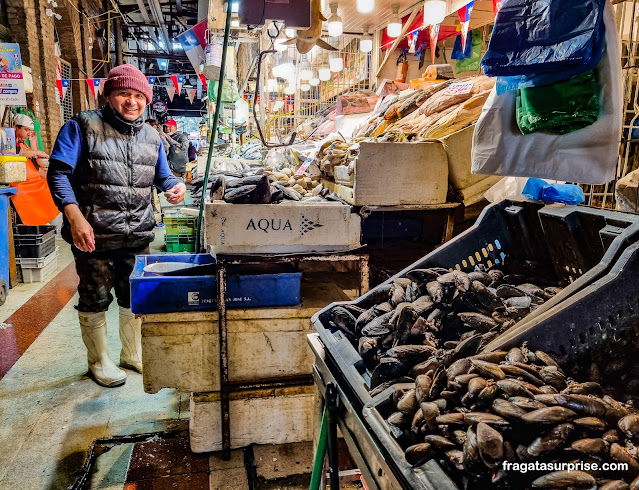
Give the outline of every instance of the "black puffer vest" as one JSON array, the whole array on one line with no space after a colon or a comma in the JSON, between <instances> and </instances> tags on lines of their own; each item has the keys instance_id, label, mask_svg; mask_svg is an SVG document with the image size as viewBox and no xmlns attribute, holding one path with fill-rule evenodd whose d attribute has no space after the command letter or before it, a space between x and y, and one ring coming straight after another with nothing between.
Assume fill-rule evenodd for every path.
<instances>
[{"instance_id":1,"label":"black puffer vest","mask_svg":"<svg viewBox=\"0 0 639 490\"><path fill-rule=\"evenodd\" d=\"M73 178L73 189L81 211L94 230L96 251L110 250L126 247L145 247L154 239L155 218L152 205L152 189L161 138L156 131L140 119L134 122L126 121L107 105L101 109L81 112L75 116L84 137L84 144L82 157L75 170ZM62 235L67 242L72 243L69 222L65 219Z\"/></svg>"}]
</instances>

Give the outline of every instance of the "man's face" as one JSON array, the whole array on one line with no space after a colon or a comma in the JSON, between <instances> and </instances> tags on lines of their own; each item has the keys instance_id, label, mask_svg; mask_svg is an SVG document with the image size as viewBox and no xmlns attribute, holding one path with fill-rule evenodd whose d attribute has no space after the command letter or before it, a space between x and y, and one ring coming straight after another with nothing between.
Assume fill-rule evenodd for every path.
<instances>
[{"instance_id":1,"label":"man's face","mask_svg":"<svg viewBox=\"0 0 639 490\"><path fill-rule=\"evenodd\" d=\"M107 99L111 107L115 110L124 118L129 121L134 121L142 115L147 104L147 101L145 95L135 90L129 89L116 89L107 96Z\"/></svg>"},{"instance_id":2,"label":"man's face","mask_svg":"<svg viewBox=\"0 0 639 490\"><path fill-rule=\"evenodd\" d=\"M165 125L165 132L171 134L177 131L177 126L171 125Z\"/></svg>"},{"instance_id":3,"label":"man's face","mask_svg":"<svg viewBox=\"0 0 639 490\"><path fill-rule=\"evenodd\" d=\"M16 138L21 141L25 141L25 140L29 139L34 132L32 129L25 126L20 126L16 125L15 128L16 134Z\"/></svg>"}]
</instances>

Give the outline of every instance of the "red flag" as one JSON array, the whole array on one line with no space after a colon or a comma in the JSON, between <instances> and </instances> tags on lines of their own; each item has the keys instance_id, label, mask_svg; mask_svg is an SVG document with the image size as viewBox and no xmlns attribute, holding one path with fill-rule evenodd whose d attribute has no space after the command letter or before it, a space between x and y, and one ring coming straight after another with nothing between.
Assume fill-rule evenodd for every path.
<instances>
[{"instance_id":1,"label":"red flag","mask_svg":"<svg viewBox=\"0 0 639 490\"><path fill-rule=\"evenodd\" d=\"M197 91L195 88L191 88L193 89L190 89L189 93L188 97L189 96L190 103L193 103L193 101Z\"/></svg>"},{"instance_id":2,"label":"red flag","mask_svg":"<svg viewBox=\"0 0 639 490\"><path fill-rule=\"evenodd\" d=\"M170 77L176 90L179 96L181 89L182 84L180 81L180 76L178 75L171 75Z\"/></svg>"},{"instance_id":3,"label":"red flag","mask_svg":"<svg viewBox=\"0 0 639 490\"><path fill-rule=\"evenodd\" d=\"M103 93L104 91L104 85L106 81L106 79L102 78L101 77L99 86L98 91L98 93Z\"/></svg>"},{"instance_id":4,"label":"red flag","mask_svg":"<svg viewBox=\"0 0 639 490\"><path fill-rule=\"evenodd\" d=\"M473 10L474 4L474 0L458 10L458 14L461 26L461 34L462 52L466 53L465 52L466 48L467 36L469 28L470 18Z\"/></svg>"},{"instance_id":5,"label":"red flag","mask_svg":"<svg viewBox=\"0 0 639 490\"><path fill-rule=\"evenodd\" d=\"M430 45L432 64L435 64L435 56L436 46L439 34L440 24L430 25L429 27L430 41Z\"/></svg>"},{"instance_id":6,"label":"red flag","mask_svg":"<svg viewBox=\"0 0 639 490\"><path fill-rule=\"evenodd\" d=\"M501 8L502 6L503 0L493 0L493 10L495 17Z\"/></svg>"},{"instance_id":7,"label":"red flag","mask_svg":"<svg viewBox=\"0 0 639 490\"><path fill-rule=\"evenodd\" d=\"M59 92L61 101L64 100L68 88L70 83L70 79L59 79L55 81Z\"/></svg>"},{"instance_id":8,"label":"red flag","mask_svg":"<svg viewBox=\"0 0 639 490\"><path fill-rule=\"evenodd\" d=\"M174 96L176 92L176 88L171 86L167 86L169 85L165 86L166 89L170 100L172 102L174 98Z\"/></svg>"},{"instance_id":9,"label":"red flag","mask_svg":"<svg viewBox=\"0 0 639 490\"><path fill-rule=\"evenodd\" d=\"M207 92L207 80L204 74L199 74L199 77L202 83L205 92L206 90Z\"/></svg>"}]
</instances>

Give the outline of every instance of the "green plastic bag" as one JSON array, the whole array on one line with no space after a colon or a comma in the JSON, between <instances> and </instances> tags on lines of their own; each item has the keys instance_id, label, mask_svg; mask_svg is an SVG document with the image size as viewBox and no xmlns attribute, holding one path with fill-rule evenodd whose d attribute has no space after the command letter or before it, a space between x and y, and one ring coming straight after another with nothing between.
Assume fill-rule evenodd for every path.
<instances>
[{"instance_id":1,"label":"green plastic bag","mask_svg":"<svg viewBox=\"0 0 639 490\"><path fill-rule=\"evenodd\" d=\"M539 131L543 131L554 134L566 134L583 128L595 123L600 113L599 88L594 71L590 70L567 80L550 85L525 88L519 90L516 103L516 113L517 123L523 135Z\"/></svg>"},{"instance_id":2,"label":"green plastic bag","mask_svg":"<svg viewBox=\"0 0 639 490\"><path fill-rule=\"evenodd\" d=\"M478 71L480 67L482 44L482 36L481 29L475 29L471 31L472 33L472 42L471 55L469 58L457 59L455 63L455 69L454 71L456 75L463 72Z\"/></svg>"},{"instance_id":3,"label":"green plastic bag","mask_svg":"<svg viewBox=\"0 0 639 490\"><path fill-rule=\"evenodd\" d=\"M240 98L236 83L225 80L223 84L222 95L222 103L234 103ZM217 100L218 88L218 81L213 81L208 84L208 91L207 96L209 101L213 102Z\"/></svg>"}]
</instances>

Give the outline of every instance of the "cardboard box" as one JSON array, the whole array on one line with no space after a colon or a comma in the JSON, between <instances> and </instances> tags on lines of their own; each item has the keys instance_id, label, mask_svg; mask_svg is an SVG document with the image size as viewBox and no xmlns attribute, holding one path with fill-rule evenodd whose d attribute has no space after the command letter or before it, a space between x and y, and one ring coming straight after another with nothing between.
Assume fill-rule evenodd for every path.
<instances>
[{"instance_id":1,"label":"cardboard box","mask_svg":"<svg viewBox=\"0 0 639 490\"><path fill-rule=\"evenodd\" d=\"M284 444L309 441L313 441L314 385L300 385L282 388L251 390L230 394L230 426L231 448L239 448L254 444ZM221 406L219 392L212 393L192 393L190 400L190 414L189 429L191 450L197 453L218 451L222 449Z\"/></svg>"},{"instance_id":2,"label":"cardboard box","mask_svg":"<svg viewBox=\"0 0 639 490\"><path fill-rule=\"evenodd\" d=\"M349 300L348 296L336 284L311 282L302 284L302 306L291 307L248 309L230 309L227 314L228 327L229 380L234 381L255 381L272 378L311 374L313 361L311 352L306 342L306 335L313 332L310 317L331 302ZM212 311L165 313L142 315L143 384L146 392L154 393L163 388L175 388L184 392L212 392L220 390L219 367L219 330L217 312Z\"/></svg>"},{"instance_id":3,"label":"cardboard box","mask_svg":"<svg viewBox=\"0 0 639 490\"><path fill-rule=\"evenodd\" d=\"M205 205L205 244L213 254L268 254L291 253L332 252L351 250L360 247L361 225L361 218L352 212L350 206L335 202L319 203L290 202L286 201L279 204L231 204L221 201L216 201Z\"/></svg>"},{"instance_id":4,"label":"cardboard box","mask_svg":"<svg viewBox=\"0 0 639 490\"><path fill-rule=\"evenodd\" d=\"M471 174L471 161L472 141L475 124L440 139L447 153L449 173L449 180L454 189L459 190L464 190L491 176L480 174Z\"/></svg>"},{"instance_id":5,"label":"cardboard box","mask_svg":"<svg viewBox=\"0 0 639 490\"><path fill-rule=\"evenodd\" d=\"M431 204L440 204L446 202L448 186L448 157L441 142L400 143L387 143L361 142L360 153L356 162L352 188L323 180L322 183L341 198L353 205L358 206L372 205L383 206Z\"/></svg>"}]
</instances>

